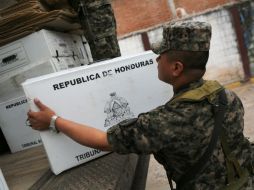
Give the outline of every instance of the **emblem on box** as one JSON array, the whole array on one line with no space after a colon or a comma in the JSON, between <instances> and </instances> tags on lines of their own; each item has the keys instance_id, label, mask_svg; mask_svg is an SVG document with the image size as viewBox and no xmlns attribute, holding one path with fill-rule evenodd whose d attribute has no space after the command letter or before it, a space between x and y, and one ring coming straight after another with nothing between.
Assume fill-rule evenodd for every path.
<instances>
[{"instance_id":1,"label":"emblem on box","mask_svg":"<svg viewBox=\"0 0 254 190\"><path fill-rule=\"evenodd\" d=\"M116 95L116 92L112 92L111 94L110 92L110 100L106 102L106 104L104 108L104 113L108 114L107 115L107 117L105 120L104 127L107 127L112 126L126 119L133 118L134 116L135 115L131 112L129 104L125 99Z\"/></svg>"}]
</instances>

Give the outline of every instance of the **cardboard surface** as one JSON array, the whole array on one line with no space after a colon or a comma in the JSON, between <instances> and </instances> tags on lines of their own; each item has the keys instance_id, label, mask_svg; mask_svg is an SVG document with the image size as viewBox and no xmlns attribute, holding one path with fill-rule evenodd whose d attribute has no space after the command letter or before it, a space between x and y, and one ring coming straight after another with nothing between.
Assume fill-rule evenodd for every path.
<instances>
[{"instance_id":1,"label":"cardboard surface","mask_svg":"<svg viewBox=\"0 0 254 190\"><path fill-rule=\"evenodd\" d=\"M1 0L0 9L0 18L1 16L0 25L1 30L0 33L0 45L4 45L18 39L23 37L28 34L30 34L44 28L51 29L64 32L75 31L81 29L81 27L78 21L77 14L73 11L67 9L53 10L48 9L48 7L41 3L37 0L19 0L13 1Z\"/></svg>"},{"instance_id":2,"label":"cardboard surface","mask_svg":"<svg viewBox=\"0 0 254 190\"><path fill-rule=\"evenodd\" d=\"M154 108L167 102L173 94L172 87L158 80L157 75L157 70L156 55L150 51L141 54L126 58L117 58L92 65L72 69L28 80L22 84L32 110L37 110L32 100L37 97L44 103L53 109L61 117L72 120L79 123L84 123L105 131L110 127L125 119L136 117L142 112L146 112ZM65 170L93 159L106 153L80 145L62 133L56 134L49 131L42 131L41 136L53 173L58 174Z\"/></svg>"},{"instance_id":3,"label":"cardboard surface","mask_svg":"<svg viewBox=\"0 0 254 190\"><path fill-rule=\"evenodd\" d=\"M1 10L5 9L17 3L17 1L15 0L1 0L0 9Z\"/></svg>"}]
</instances>

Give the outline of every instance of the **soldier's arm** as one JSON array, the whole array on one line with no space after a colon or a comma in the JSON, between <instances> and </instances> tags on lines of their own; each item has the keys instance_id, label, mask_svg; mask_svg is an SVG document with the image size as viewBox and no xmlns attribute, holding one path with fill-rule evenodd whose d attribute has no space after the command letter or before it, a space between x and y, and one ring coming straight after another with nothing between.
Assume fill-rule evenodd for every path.
<instances>
[{"instance_id":1,"label":"soldier's arm","mask_svg":"<svg viewBox=\"0 0 254 190\"><path fill-rule=\"evenodd\" d=\"M87 125L82 125L59 117L59 118L56 119L56 128L77 142L83 145L97 149L98 149L105 151L110 151L111 149L107 139L107 133L98 129L91 127Z\"/></svg>"},{"instance_id":2,"label":"soldier's arm","mask_svg":"<svg viewBox=\"0 0 254 190\"><path fill-rule=\"evenodd\" d=\"M92 148L99 149L105 151L110 151L111 147L108 142L107 137L107 133L105 132L89 126L87 125L79 124L69 120L59 117L56 120L55 124L57 129L58 130L65 134L77 142L81 144ZM38 100L33 101L41 111L35 112L30 111L29 110L28 115L32 128L36 130L40 130L40 131L49 129L49 127L50 121L52 116L56 113Z\"/></svg>"}]
</instances>

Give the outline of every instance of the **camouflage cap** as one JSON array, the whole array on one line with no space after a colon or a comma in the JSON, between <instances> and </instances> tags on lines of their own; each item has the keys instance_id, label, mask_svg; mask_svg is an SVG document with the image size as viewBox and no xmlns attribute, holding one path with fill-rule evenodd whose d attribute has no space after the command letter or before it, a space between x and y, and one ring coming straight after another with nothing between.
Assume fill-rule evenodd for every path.
<instances>
[{"instance_id":1,"label":"camouflage cap","mask_svg":"<svg viewBox=\"0 0 254 190\"><path fill-rule=\"evenodd\" d=\"M205 22L191 21L179 21L170 24L163 27L163 40L160 42L152 44L152 51L157 54L160 54L168 50L192 51L208 51L210 47L211 31L211 26L210 24Z\"/></svg>"}]
</instances>

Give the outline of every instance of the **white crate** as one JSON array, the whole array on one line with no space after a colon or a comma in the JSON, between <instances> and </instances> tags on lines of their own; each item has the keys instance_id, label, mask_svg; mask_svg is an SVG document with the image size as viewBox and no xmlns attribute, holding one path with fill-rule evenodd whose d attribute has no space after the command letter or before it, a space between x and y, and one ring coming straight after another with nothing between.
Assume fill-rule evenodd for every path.
<instances>
[{"instance_id":1,"label":"white crate","mask_svg":"<svg viewBox=\"0 0 254 190\"><path fill-rule=\"evenodd\" d=\"M6 182L2 172L0 168L0 190L9 190L9 189Z\"/></svg>"},{"instance_id":2,"label":"white crate","mask_svg":"<svg viewBox=\"0 0 254 190\"><path fill-rule=\"evenodd\" d=\"M25 37L8 44L4 46L0 47L0 81L5 80L19 73L20 68L25 69L31 65L38 64L52 58L72 57L77 56L75 57L83 59L82 53L77 46L77 41L81 44L82 39L79 37L72 34L68 34L59 32L51 31L43 29L37 32L31 34Z\"/></svg>"},{"instance_id":3,"label":"white crate","mask_svg":"<svg viewBox=\"0 0 254 190\"><path fill-rule=\"evenodd\" d=\"M105 131L111 126L124 119L132 117L136 117L139 113L148 111L158 106L167 102L173 93L171 87L158 80L157 75L157 70L156 55L149 51L135 56L124 58L117 58L92 65L75 68L71 70L55 73L41 77L28 80L22 84L32 110L36 111L37 109L31 100L38 98L44 103L55 110L58 115L64 118L87 124ZM57 134L47 131L42 131L41 136L53 173L58 174L65 170L96 158L106 153L80 145L61 133Z\"/></svg>"},{"instance_id":4,"label":"white crate","mask_svg":"<svg viewBox=\"0 0 254 190\"><path fill-rule=\"evenodd\" d=\"M52 58L41 64L33 65L27 70L16 75L7 80L0 83L0 125L3 131L5 137L10 148L12 153L33 147L39 144L40 139L38 133L36 133L26 125L27 113L29 109L25 96L24 92L20 84L27 79L43 75L70 68L76 67L77 63L72 57L62 57L60 58ZM16 105L11 108L7 105ZM19 103L22 102L22 104Z\"/></svg>"},{"instance_id":5,"label":"white crate","mask_svg":"<svg viewBox=\"0 0 254 190\"><path fill-rule=\"evenodd\" d=\"M30 128L27 119L27 113L29 109L29 108L26 97L22 96L23 97L16 98L0 104L0 126L3 133L11 151L13 153L40 145L41 143L41 139L39 134L40 133Z\"/></svg>"},{"instance_id":6,"label":"white crate","mask_svg":"<svg viewBox=\"0 0 254 190\"><path fill-rule=\"evenodd\" d=\"M31 65L27 70L21 71L23 70L19 70L19 73L4 81L0 82L0 103L12 99L14 99L23 95L24 95L23 88L22 90L21 83L23 82L27 79L55 72L57 71L54 62L57 62L57 60L54 60L50 59L38 65Z\"/></svg>"},{"instance_id":7,"label":"white crate","mask_svg":"<svg viewBox=\"0 0 254 190\"><path fill-rule=\"evenodd\" d=\"M46 60L46 61L36 65L31 65L25 69L19 68L19 72L15 75L6 80L0 82L0 103L5 101L19 97L23 95L24 95L23 88L22 90L21 83L23 82L27 79L47 74L76 67L79 63L79 60L76 56L75 59L72 57L62 57L60 58L53 58Z\"/></svg>"},{"instance_id":8,"label":"white crate","mask_svg":"<svg viewBox=\"0 0 254 190\"><path fill-rule=\"evenodd\" d=\"M83 36L74 35L73 38L75 43L77 47L79 52L80 52L80 56L79 57L81 61L82 59L82 65L86 65L93 62L93 60L91 52L90 47L85 37Z\"/></svg>"}]
</instances>

